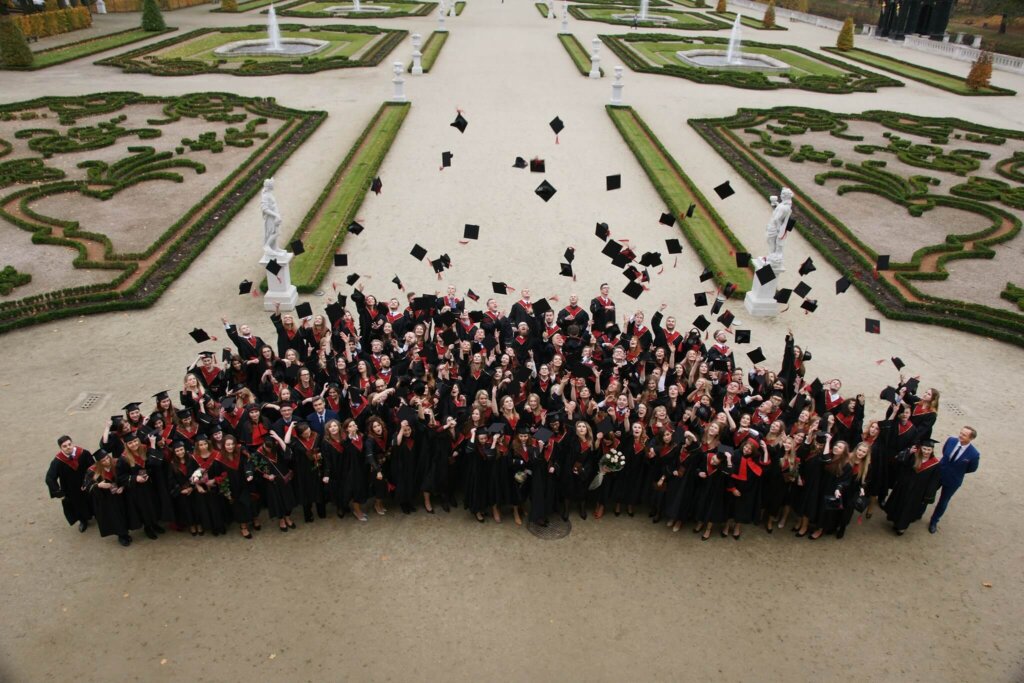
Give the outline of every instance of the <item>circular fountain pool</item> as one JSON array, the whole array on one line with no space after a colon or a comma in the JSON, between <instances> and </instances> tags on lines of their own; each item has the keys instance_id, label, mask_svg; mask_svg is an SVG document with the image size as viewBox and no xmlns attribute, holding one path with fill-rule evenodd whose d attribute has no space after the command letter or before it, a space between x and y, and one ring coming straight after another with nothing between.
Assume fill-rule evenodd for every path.
<instances>
[{"instance_id":1,"label":"circular fountain pool","mask_svg":"<svg viewBox=\"0 0 1024 683\"><path fill-rule=\"evenodd\" d=\"M315 54L323 50L330 45L329 41L301 38L282 38L279 48L272 48L270 41L266 39L237 41L220 46L213 51L215 55L223 57L254 56L284 57L307 56Z\"/></svg>"},{"instance_id":2,"label":"circular fountain pool","mask_svg":"<svg viewBox=\"0 0 1024 683\"><path fill-rule=\"evenodd\" d=\"M373 13L378 13L391 11L391 6L387 5L382 5L360 4L358 7L354 5L338 5L327 7L324 11L329 14Z\"/></svg>"},{"instance_id":3,"label":"circular fountain pool","mask_svg":"<svg viewBox=\"0 0 1024 683\"><path fill-rule=\"evenodd\" d=\"M742 53L730 60L725 50L691 50L676 52L676 56L687 66L720 70L742 69L750 71L769 72L780 72L789 70L791 66L784 62L765 55L754 53Z\"/></svg>"},{"instance_id":4,"label":"circular fountain pool","mask_svg":"<svg viewBox=\"0 0 1024 683\"><path fill-rule=\"evenodd\" d=\"M676 22L676 18L667 15L649 14L645 18L641 18L638 14L634 14L616 14L612 15L614 19L632 22L635 20L639 22L669 23Z\"/></svg>"}]
</instances>

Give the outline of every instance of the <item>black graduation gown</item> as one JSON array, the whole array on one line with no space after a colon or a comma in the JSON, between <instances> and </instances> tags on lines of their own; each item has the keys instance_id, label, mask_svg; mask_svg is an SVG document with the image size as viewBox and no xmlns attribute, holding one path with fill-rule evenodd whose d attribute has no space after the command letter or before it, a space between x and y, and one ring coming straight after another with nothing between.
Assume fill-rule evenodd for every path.
<instances>
[{"instance_id":1,"label":"black graduation gown","mask_svg":"<svg viewBox=\"0 0 1024 683\"><path fill-rule=\"evenodd\" d=\"M475 514L486 512L492 503L491 498L490 483L494 460L494 452L490 445L481 445L468 439L464 445L462 457L466 468L466 478L464 494L465 507Z\"/></svg>"},{"instance_id":2,"label":"black graduation gown","mask_svg":"<svg viewBox=\"0 0 1024 683\"><path fill-rule=\"evenodd\" d=\"M647 448L635 443L632 433L623 434L620 450L626 459L623 469L618 472L613 484L610 499L612 503L617 504L634 505L640 503L643 482L644 464Z\"/></svg>"},{"instance_id":3,"label":"black graduation gown","mask_svg":"<svg viewBox=\"0 0 1024 683\"><path fill-rule=\"evenodd\" d=\"M216 484L210 483L196 485L190 497L194 498L193 504L196 515L196 523L201 525L205 530L210 530L215 534L225 533L226 529L222 504L220 495L216 490ZM193 454L189 459L189 473L190 479L197 470L202 469L204 478L209 478L211 469L216 462L215 458L212 454L206 461L200 463Z\"/></svg>"},{"instance_id":4,"label":"black graduation gown","mask_svg":"<svg viewBox=\"0 0 1024 683\"><path fill-rule=\"evenodd\" d=\"M821 476L824 465L819 454L810 457L811 450L807 444L802 444L798 448L800 483L796 508L799 516L806 516L812 522L818 518L824 498L821 494Z\"/></svg>"},{"instance_id":5,"label":"black graduation gown","mask_svg":"<svg viewBox=\"0 0 1024 683\"><path fill-rule=\"evenodd\" d=\"M330 473L323 458L320 454L319 438L316 434L311 432L312 438L308 446L294 435L289 445L294 476L291 482L295 499L297 503L305 508L312 505L321 506L325 505L325 488L322 481L322 477L326 476L330 477Z\"/></svg>"},{"instance_id":6,"label":"black graduation gown","mask_svg":"<svg viewBox=\"0 0 1024 683\"><path fill-rule=\"evenodd\" d=\"M895 460L898 454L918 443L919 432L913 421L909 421L903 426L897 421L891 427L887 427L884 433L886 443L885 450L888 461L885 468L889 476L887 485L890 490L894 487L900 470L895 464Z\"/></svg>"},{"instance_id":7,"label":"black graduation gown","mask_svg":"<svg viewBox=\"0 0 1024 683\"><path fill-rule=\"evenodd\" d=\"M197 500L193 486L190 481L190 475L188 465L188 459L180 466L175 462L168 461L166 469L166 481L169 495L172 501L174 520L180 527L185 528L198 524ZM181 491L188 488L193 490L188 495Z\"/></svg>"},{"instance_id":8,"label":"black graduation gown","mask_svg":"<svg viewBox=\"0 0 1024 683\"><path fill-rule=\"evenodd\" d=\"M68 458L61 453L54 457L46 473L45 480L51 498L60 498L64 515L70 526L79 522L88 522L93 516L91 497L86 489L86 476L94 461L93 457L87 450L76 447L72 458Z\"/></svg>"},{"instance_id":9,"label":"black graduation gown","mask_svg":"<svg viewBox=\"0 0 1024 683\"><path fill-rule=\"evenodd\" d=\"M93 468L89 468L86 480L86 485L92 499L93 508L98 528L102 537L113 535L124 536L129 534L125 491L119 494L112 493L111 489L98 487L99 481L95 480ZM101 480L116 486L117 482L115 473L111 471L110 476Z\"/></svg>"},{"instance_id":10,"label":"black graduation gown","mask_svg":"<svg viewBox=\"0 0 1024 683\"><path fill-rule=\"evenodd\" d=\"M221 454L211 467L210 476L218 480L227 482L227 492L219 485L216 491L220 498L225 519L230 519L239 524L251 522L254 516L251 493L252 483L246 480L251 476L255 479L252 465L247 457L239 452L239 457L234 461L230 463Z\"/></svg>"},{"instance_id":11,"label":"black graduation gown","mask_svg":"<svg viewBox=\"0 0 1024 683\"><path fill-rule=\"evenodd\" d=\"M784 454L784 447L780 444L768 447L768 463L763 462L763 453L761 453L759 461L762 465L761 486L761 506L765 515L778 518L786 501L788 485L782 470L781 461Z\"/></svg>"},{"instance_id":12,"label":"black graduation gown","mask_svg":"<svg viewBox=\"0 0 1024 683\"><path fill-rule=\"evenodd\" d=\"M915 410L912 412L910 420L914 425L917 432L917 439L924 439L931 438L932 430L937 419L937 412L929 410L926 412L917 412L915 404Z\"/></svg>"},{"instance_id":13,"label":"black graduation gown","mask_svg":"<svg viewBox=\"0 0 1024 683\"><path fill-rule=\"evenodd\" d=\"M157 523L157 498L153 476L149 470L150 459L145 455L141 456L142 461L135 464L129 463L127 458L124 454L116 463L116 473L118 486L124 487L129 529L137 529L141 528L152 529ZM144 473L149 479L140 483L136 478Z\"/></svg>"},{"instance_id":14,"label":"black graduation gown","mask_svg":"<svg viewBox=\"0 0 1024 683\"><path fill-rule=\"evenodd\" d=\"M161 448L154 450L150 450L148 454L148 464L147 469L150 475L156 500L157 519L162 522L172 522L176 519L168 481L168 474L167 459L172 456L168 448Z\"/></svg>"},{"instance_id":15,"label":"black graduation gown","mask_svg":"<svg viewBox=\"0 0 1024 683\"><path fill-rule=\"evenodd\" d=\"M811 524L828 532L833 532L838 529L844 516L848 499L847 491L852 481L852 466L846 464L836 473L829 465L823 468L820 488L822 500L819 516L816 520L812 519ZM843 508L837 510L826 507L825 499L835 495L836 490L839 490Z\"/></svg>"},{"instance_id":16,"label":"black graduation gown","mask_svg":"<svg viewBox=\"0 0 1024 683\"><path fill-rule=\"evenodd\" d=\"M597 471L597 465L599 458L599 451L592 447L584 448L579 439L574 433L565 438L568 442L563 452L563 460L561 468L561 475L562 495L564 499L582 503L586 498L589 486Z\"/></svg>"},{"instance_id":17,"label":"black graduation gown","mask_svg":"<svg viewBox=\"0 0 1024 683\"><path fill-rule=\"evenodd\" d=\"M452 488L450 477L450 459L455 449L455 443L461 438L456 430L455 439L447 429L431 429L426 432L427 441L426 452L426 467L421 484L421 490L433 494L449 495Z\"/></svg>"},{"instance_id":18,"label":"black graduation gown","mask_svg":"<svg viewBox=\"0 0 1024 683\"><path fill-rule=\"evenodd\" d=\"M547 523L549 517L555 510L557 487L560 474L557 453L559 442L553 441L544 446L543 451L528 449L529 459L524 462L525 467L530 473L528 480L530 504L529 521L536 524L542 524ZM552 467L555 472L549 472Z\"/></svg>"},{"instance_id":19,"label":"black graduation gown","mask_svg":"<svg viewBox=\"0 0 1024 683\"><path fill-rule=\"evenodd\" d=\"M394 487L391 481L391 465L389 449L387 443L371 437L365 437L365 458L370 470L370 482L373 495L380 500L386 498ZM381 478L376 477L380 474Z\"/></svg>"},{"instance_id":20,"label":"black graduation gown","mask_svg":"<svg viewBox=\"0 0 1024 683\"><path fill-rule=\"evenodd\" d=\"M342 495L347 501L362 504L366 502L370 495L370 468L365 453L365 438L360 435L355 440L347 439L343 440L342 455L343 465L346 469L345 480L345 488Z\"/></svg>"},{"instance_id":21,"label":"black graduation gown","mask_svg":"<svg viewBox=\"0 0 1024 683\"><path fill-rule=\"evenodd\" d=\"M939 460L934 457L923 463L920 469L914 467L914 456L908 451L901 454L897 460L896 484L883 506L889 520L897 531L903 531L913 522L922 518L928 504L933 502L941 483L940 476Z\"/></svg>"},{"instance_id":22,"label":"black graduation gown","mask_svg":"<svg viewBox=\"0 0 1024 683\"><path fill-rule=\"evenodd\" d=\"M892 476L890 472L891 460L886 453L881 438L877 438L871 446L870 463L864 486L866 495L878 497L882 502L888 494Z\"/></svg>"},{"instance_id":23,"label":"black graduation gown","mask_svg":"<svg viewBox=\"0 0 1024 683\"><path fill-rule=\"evenodd\" d=\"M725 502L725 488L731 480L730 472L727 466L726 453L727 447L721 445L718 451L706 452L701 458L699 452L696 464L698 476L697 494L695 512L696 521L703 523L718 523L725 522L727 518L727 512ZM721 460L718 466L712 465L712 459L717 453ZM702 471L706 475L703 479L699 476Z\"/></svg>"},{"instance_id":24,"label":"black graduation gown","mask_svg":"<svg viewBox=\"0 0 1024 683\"><path fill-rule=\"evenodd\" d=\"M285 450L272 459L261 451L253 453L254 468L258 470L256 476L262 479L263 497L270 517L280 519L286 516L290 516L296 504L292 487L290 482L292 477L290 448ZM268 479L272 475L272 480Z\"/></svg>"},{"instance_id":25,"label":"black graduation gown","mask_svg":"<svg viewBox=\"0 0 1024 683\"><path fill-rule=\"evenodd\" d=\"M673 463L666 459L662 460L663 473L666 478L666 489L663 501L662 515L667 519L681 522L693 519L696 502L696 494L699 480L697 463L704 456L699 444L694 444L693 448L688 449L678 448L673 450L677 454Z\"/></svg>"},{"instance_id":26,"label":"black graduation gown","mask_svg":"<svg viewBox=\"0 0 1024 683\"><path fill-rule=\"evenodd\" d=\"M758 459L764 454L756 452L752 457L744 457L738 450L733 457L739 461L734 464L734 471L730 476L731 480L726 487L726 495L727 511L730 518L741 524L748 524L758 521L761 504L761 498L762 478L764 470ZM734 491L739 492L739 496L735 495Z\"/></svg>"},{"instance_id":27,"label":"black graduation gown","mask_svg":"<svg viewBox=\"0 0 1024 683\"><path fill-rule=\"evenodd\" d=\"M325 436L321 441L321 453L327 469L330 473L326 491L330 499L334 504L339 512L348 510L351 499L351 485L347 482L350 475L349 467L346 461L345 440L335 443Z\"/></svg>"},{"instance_id":28,"label":"black graduation gown","mask_svg":"<svg viewBox=\"0 0 1024 683\"><path fill-rule=\"evenodd\" d=\"M406 506L415 505L417 498L416 494L421 491L422 475L423 470L422 465L424 445L424 439L414 427L412 434L407 437L403 437L401 443L397 443L397 434L392 443L391 452L391 471L395 488L395 496L398 503Z\"/></svg>"}]
</instances>

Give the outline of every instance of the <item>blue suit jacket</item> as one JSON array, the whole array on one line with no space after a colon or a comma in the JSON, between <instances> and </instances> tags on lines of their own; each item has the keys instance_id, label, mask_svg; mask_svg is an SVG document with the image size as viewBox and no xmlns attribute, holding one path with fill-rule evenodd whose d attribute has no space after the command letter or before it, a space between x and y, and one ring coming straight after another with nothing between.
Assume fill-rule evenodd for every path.
<instances>
[{"instance_id":1,"label":"blue suit jacket","mask_svg":"<svg viewBox=\"0 0 1024 683\"><path fill-rule=\"evenodd\" d=\"M327 421L339 419L339 415L334 410L327 409L325 412L325 416L323 421L321 421L316 413L309 414L307 421L311 429L318 434L322 436L324 432L324 428Z\"/></svg>"},{"instance_id":2,"label":"blue suit jacket","mask_svg":"<svg viewBox=\"0 0 1024 683\"><path fill-rule=\"evenodd\" d=\"M969 444L960 455L954 463L949 459L959 444L959 438L950 435L945 442L942 448L942 457L940 463L940 470L941 482L944 489L956 489L962 484L965 474L974 472L979 468L980 454L973 444Z\"/></svg>"}]
</instances>

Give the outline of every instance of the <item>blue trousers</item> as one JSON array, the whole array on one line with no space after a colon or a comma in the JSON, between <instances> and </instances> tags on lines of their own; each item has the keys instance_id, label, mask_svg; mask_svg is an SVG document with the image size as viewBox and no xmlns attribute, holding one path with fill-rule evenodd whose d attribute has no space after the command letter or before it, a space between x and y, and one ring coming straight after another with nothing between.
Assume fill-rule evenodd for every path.
<instances>
[{"instance_id":1,"label":"blue trousers","mask_svg":"<svg viewBox=\"0 0 1024 683\"><path fill-rule=\"evenodd\" d=\"M933 510L930 522L932 524L937 524L945 512L951 499L960 486L951 489L943 485L939 499Z\"/></svg>"}]
</instances>

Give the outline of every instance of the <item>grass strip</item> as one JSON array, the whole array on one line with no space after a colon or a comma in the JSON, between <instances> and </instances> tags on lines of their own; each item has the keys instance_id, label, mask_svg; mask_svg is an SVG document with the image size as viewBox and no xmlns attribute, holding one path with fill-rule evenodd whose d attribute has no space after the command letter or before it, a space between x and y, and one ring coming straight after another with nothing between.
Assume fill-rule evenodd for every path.
<instances>
[{"instance_id":1,"label":"grass strip","mask_svg":"<svg viewBox=\"0 0 1024 683\"><path fill-rule=\"evenodd\" d=\"M821 47L821 49L836 55L920 82L955 94L967 96L1011 96L1016 95L1015 91L990 85L989 87L977 90L972 90L966 86L966 79L881 54L857 48L851 50L841 51L834 47Z\"/></svg>"},{"instance_id":2,"label":"grass strip","mask_svg":"<svg viewBox=\"0 0 1024 683\"><path fill-rule=\"evenodd\" d=\"M291 266L293 283L301 293L310 293L315 291L333 262L333 255L343 242L349 226L354 219L371 185L410 108L410 103L384 103L355 143L288 242L301 239L306 251L293 259Z\"/></svg>"},{"instance_id":3,"label":"grass strip","mask_svg":"<svg viewBox=\"0 0 1024 683\"><path fill-rule=\"evenodd\" d=\"M748 290L753 271L736 266L735 253L747 251L727 225L642 120L631 107L607 105L606 109L616 127L646 173L659 194L676 218L682 232L704 264L715 273L715 281L720 285L730 282L737 285L736 295L741 296ZM686 218L685 214L691 204L696 205L692 218Z\"/></svg>"},{"instance_id":4,"label":"grass strip","mask_svg":"<svg viewBox=\"0 0 1024 683\"><path fill-rule=\"evenodd\" d=\"M455 8L456 10L456 16L460 16L465 8L467 2L456 2Z\"/></svg>"},{"instance_id":5,"label":"grass strip","mask_svg":"<svg viewBox=\"0 0 1024 683\"><path fill-rule=\"evenodd\" d=\"M251 1L238 3L237 9L234 11L225 11L220 7L210 10L211 12L218 13L226 13L230 14L241 13L260 8L265 7L271 4L274 0L249 0Z\"/></svg>"},{"instance_id":6,"label":"grass strip","mask_svg":"<svg viewBox=\"0 0 1024 683\"><path fill-rule=\"evenodd\" d=\"M544 3L535 3L536 8L543 18L548 18L548 6Z\"/></svg>"},{"instance_id":7,"label":"grass strip","mask_svg":"<svg viewBox=\"0 0 1024 683\"><path fill-rule=\"evenodd\" d=\"M141 29L133 29L86 39L51 48L33 53L33 63L27 67L2 67L14 70L33 71L64 63L167 33L178 30L172 27L162 31L152 32Z\"/></svg>"},{"instance_id":8,"label":"grass strip","mask_svg":"<svg viewBox=\"0 0 1024 683\"><path fill-rule=\"evenodd\" d=\"M777 24L769 28L764 25L763 20L745 15L741 15L741 24L745 26L759 30L789 30ZM735 21L735 12L709 12L713 15L731 22Z\"/></svg>"},{"instance_id":9,"label":"grass strip","mask_svg":"<svg viewBox=\"0 0 1024 683\"><path fill-rule=\"evenodd\" d=\"M558 38L563 45L581 74L585 76L589 77L591 63L590 56L584 47L573 34L559 34ZM599 67L602 77L604 74L604 69Z\"/></svg>"},{"instance_id":10,"label":"grass strip","mask_svg":"<svg viewBox=\"0 0 1024 683\"><path fill-rule=\"evenodd\" d=\"M421 65L423 69L424 73L428 73L436 61L440 53L442 48L446 42L449 34L447 31L433 31L424 44L422 50Z\"/></svg>"}]
</instances>

